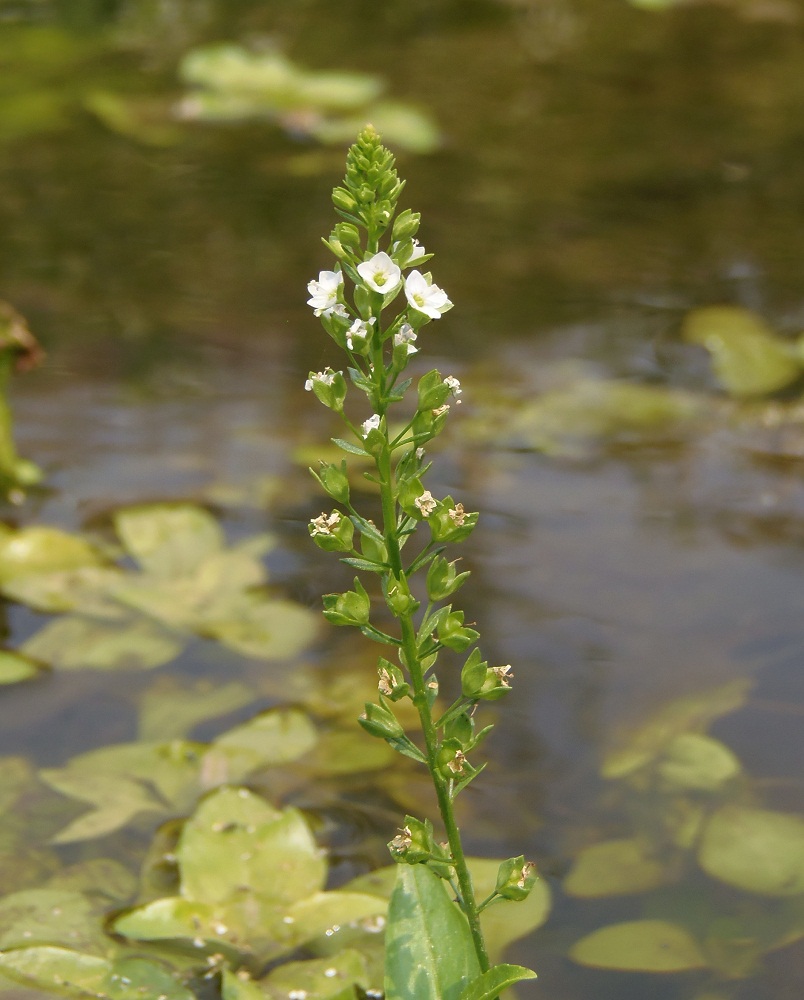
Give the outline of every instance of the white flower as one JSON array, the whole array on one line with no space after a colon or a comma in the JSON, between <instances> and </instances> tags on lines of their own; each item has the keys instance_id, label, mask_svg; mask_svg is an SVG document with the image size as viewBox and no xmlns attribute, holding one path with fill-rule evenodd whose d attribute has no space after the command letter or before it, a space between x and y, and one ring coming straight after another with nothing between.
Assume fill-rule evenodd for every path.
<instances>
[{"instance_id":1,"label":"white flower","mask_svg":"<svg viewBox=\"0 0 804 1000\"><path fill-rule=\"evenodd\" d=\"M364 344L369 335L369 325L374 323L376 320L373 316L369 323L359 318L355 320L347 331L346 336L346 343L349 350L359 350ZM365 342L355 344L356 337Z\"/></svg>"},{"instance_id":2,"label":"white flower","mask_svg":"<svg viewBox=\"0 0 804 1000\"><path fill-rule=\"evenodd\" d=\"M433 319L437 319L453 305L445 293L439 286L430 283L418 270L413 270L407 277L405 281L405 294L411 306L418 311L423 313Z\"/></svg>"},{"instance_id":3,"label":"white flower","mask_svg":"<svg viewBox=\"0 0 804 1000\"><path fill-rule=\"evenodd\" d=\"M448 376L443 379L445 385L449 387L455 397L456 396L460 395L462 391L460 381L456 378L452 376Z\"/></svg>"},{"instance_id":4,"label":"white flower","mask_svg":"<svg viewBox=\"0 0 804 1000\"><path fill-rule=\"evenodd\" d=\"M376 254L369 260L358 265L356 269L358 273L367 285L375 291L385 294L394 290L399 284L401 280L401 271L398 265L384 251Z\"/></svg>"},{"instance_id":5,"label":"white flower","mask_svg":"<svg viewBox=\"0 0 804 1000\"><path fill-rule=\"evenodd\" d=\"M311 535L331 535L340 522L341 516L338 511L334 511L329 515L323 513L318 517L311 520Z\"/></svg>"},{"instance_id":6,"label":"white flower","mask_svg":"<svg viewBox=\"0 0 804 1000\"><path fill-rule=\"evenodd\" d=\"M403 267L408 267L418 260L426 256L426 249L414 238L412 241L412 247L410 253L403 263ZM397 253L402 241L397 241L392 244L392 253Z\"/></svg>"},{"instance_id":7,"label":"white flower","mask_svg":"<svg viewBox=\"0 0 804 1000\"><path fill-rule=\"evenodd\" d=\"M317 280L312 280L308 283L307 287L311 297L307 302L314 310L316 317L331 311L337 306L339 288L343 281L343 274L338 271L321 271Z\"/></svg>"},{"instance_id":8,"label":"white flower","mask_svg":"<svg viewBox=\"0 0 804 1000\"><path fill-rule=\"evenodd\" d=\"M457 503L456 507L448 510L448 515L456 526L459 527L463 526L467 515L462 503Z\"/></svg>"},{"instance_id":9,"label":"white flower","mask_svg":"<svg viewBox=\"0 0 804 1000\"><path fill-rule=\"evenodd\" d=\"M393 341L394 348L401 345L406 345L408 355L415 353L419 350L412 344L417 340L417 335L412 326L405 322L400 328L398 332L394 334Z\"/></svg>"},{"instance_id":10,"label":"white flower","mask_svg":"<svg viewBox=\"0 0 804 1000\"><path fill-rule=\"evenodd\" d=\"M378 414L374 414L362 423L363 436L365 437L373 430L379 429L381 418Z\"/></svg>"},{"instance_id":11,"label":"white flower","mask_svg":"<svg viewBox=\"0 0 804 1000\"><path fill-rule=\"evenodd\" d=\"M425 518L429 516L436 508L437 502L430 492L430 491L425 490L422 495L414 499L414 504L420 511Z\"/></svg>"},{"instance_id":12,"label":"white flower","mask_svg":"<svg viewBox=\"0 0 804 1000\"><path fill-rule=\"evenodd\" d=\"M336 375L337 374L344 374L340 372L337 373L329 368L323 372L313 373L309 379L305 381L305 391L313 391L313 382L319 382L326 385L332 385Z\"/></svg>"}]
</instances>

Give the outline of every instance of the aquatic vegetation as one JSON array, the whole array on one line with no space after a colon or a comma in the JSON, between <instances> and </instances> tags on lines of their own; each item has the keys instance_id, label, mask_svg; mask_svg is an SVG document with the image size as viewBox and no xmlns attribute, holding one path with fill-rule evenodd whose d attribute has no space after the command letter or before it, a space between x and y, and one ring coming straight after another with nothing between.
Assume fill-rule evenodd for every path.
<instances>
[{"instance_id":1,"label":"aquatic vegetation","mask_svg":"<svg viewBox=\"0 0 804 1000\"><path fill-rule=\"evenodd\" d=\"M7 303L0 300L0 491L8 497L19 501L24 495L24 490L39 483L42 477L41 471L34 463L19 456L14 443L12 417L8 398L10 377L14 371L26 371L41 363L43 352L22 316Z\"/></svg>"},{"instance_id":2,"label":"aquatic vegetation","mask_svg":"<svg viewBox=\"0 0 804 1000\"><path fill-rule=\"evenodd\" d=\"M536 974L521 967L491 965L479 915L489 906L527 899L537 882L535 865L519 855L500 864L492 891L478 896L464 854L453 801L485 768L469 759L493 726L476 731L475 712L482 701L498 701L511 690L511 665L489 667L476 644L480 634L448 600L469 577L441 553L470 535L480 516L449 496L437 500L423 482L432 464L425 460L425 446L443 431L452 400L460 404L461 381L432 369L418 379L413 407L396 430L391 417L414 383L404 376L422 330L453 307L447 294L421 266L432 258L416 239L421 217L409 210L396 213L402 187L391 155L372 126L366 126L348 153L344 183L333 190L332 201L342 220L325 241L337 264L308 283L309 305L337 346L348 353L348 381L366 396L371 415L362 420L346 414L345 403L349 390L343 371L330 368L310 373L304 388L338 416L350 437L332 439L346 455L372 459L373 471L364 473L380 490L381 526L354 507L346 462L321 464L312 474L337 507L310 520L309 536L322 550L339 553L348 567L377 577L394 632L376 614L369 594L357 576L352 590L323 596L324 615L333 625L353 627L393 652L395 660L378 657L378 701L367 701L359 722L365 731L429 771L446 839L438 843L431 820L409 816L388 846L399 872L389 906L384 995L389 998L495 998L503 987ZM445 650L467 655L460 671L460 695L450 704L438 704L437 661ZM418 743L408 735L397 706L415 705L421 734ZM389 320L382 313L403 293L407 304ZM441 881L450 884L457 906L445 898ZM418 541L417 551L407 562L402 550ZM411 585L417 573L427 580ZM419 541L426 525L429 541Z\"/></svg>"},{"instance_id":3,"label":"aquatic vegetation","mask_svg":"<svg viewBox=\"0 0 804 1000\"><path fill-rule=\"evenodd\" d=\"M23 643L18 652L30 660L61 669L123 669L156 667L175 659L193 635L216 640L245 656L273 659L292 658L311 642L316 632L316 621L310 611L283 597L270 595L265 589L268 579L263 557L273 545L272 537L262 534L227 548L220 525L208 511L190 504L156 504L120 509L112 518L124 555L136 563L138 572L121 567L101 545L54 528L34 526L0 536L0 584L4 594L43 613L59 615Z\"/></svg>"}]
</instances>

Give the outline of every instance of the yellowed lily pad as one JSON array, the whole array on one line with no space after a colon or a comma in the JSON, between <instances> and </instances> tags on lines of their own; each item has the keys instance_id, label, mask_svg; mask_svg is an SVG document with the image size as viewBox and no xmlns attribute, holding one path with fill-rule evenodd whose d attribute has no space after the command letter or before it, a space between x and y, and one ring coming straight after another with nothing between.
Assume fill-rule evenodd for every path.
<instances>
[{"instance_id":1,"label":"yellowed lily pad","mask_svg":"<svg viewBox=\"0 0 804 1000\"><path fill-rule=\"evenodd\" d=\"M574 863L563 884L564 890L570 895L587 898L593 898L649 891L663 884L667 879L667 874L660 860L637 838L623 838L594 844L582 850Z\"/></svg>"},{"instance_id":2,"label":"yellowed lily pad","mask_svg":"<svg viewBox=\"0 0 804 1000\"><path fill-rule=\"evenodd\" d=\"M712 877L744 890L764 895L782 897L804 894L804 817L762 809L734 806L726 806L713 815L704 828L698 855L698 863Z\"/></svg>"},{"instance_id":3,"label":"yellowed lily pad","mask_svg":"<svg viewBox=\"0 0 804 1000\"><path fill-rule=\"evenodd\" d=\"M732 396L744 398L767 395L784 388L798 379L802 371L795 344L786 341L777 335L761 317L743 308L732 306L715 306L698 309L687 315L682 326L682 337L688 342L701 345L710 353L714 370L719 382Z\"/></svg>"},{"instance_id":4,"label":"yellowed lily pad","mask_svg":"<svg viewBox=\"0 0 804 1000\"><path fill-rule=\"evenodd\" d=\"M699 947L688 931L679 925L659 920L639 920L611 925L598 929L575 943L569 951L569 957L578 964L605 969L659 973L670 973L707 967L707 962Z\"/></svg>"}]
</instances>

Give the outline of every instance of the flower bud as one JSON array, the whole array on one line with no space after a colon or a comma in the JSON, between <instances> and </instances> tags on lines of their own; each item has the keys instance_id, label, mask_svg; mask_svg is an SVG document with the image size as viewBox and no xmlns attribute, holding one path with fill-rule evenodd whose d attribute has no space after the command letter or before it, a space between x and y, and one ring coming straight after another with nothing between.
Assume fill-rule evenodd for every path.
<instances>
[{"instance_id":1,"label":"flower bud","mask_svg":"<svg viewBox=\"0 0 804 1000\"><path fill-rule=\"evenodd\" d=\"M391 576L388 581L385 595L387 604L392 613L397 617L414 612L418 606L418 602L412 596L406 579L404 575L400 578Z\"/></svg>"},{"instance_id":2,"label":"flower bud","mask_svg":"<svg viewBox=\"0 0 804 1000\"><path fill-rule=\"evenodd\" d=\"M381 694L393 702L397 701L409 694L410 686L405 680L401 669L394 664L380 656L378 664L378 689Z\"/></svg>"},{"instance_id":3,"label":"flower bud","mask_svg":"<svg viewBox=\"0 0 804 1000\"><path fill-rule=\"evenodd\" d=\"M428 820L422 821L406 815L405 825L388 845L391 855L398 863L417 864L427 862L434 852L435 846L433 839L432 825Z\"/></svg>"},{"instance_id":4,"label":"flower bud","mask_svg":"<svg viewBox=\"0 0 804 1000\"><path fill-rule=\"evenodd\" d=\"M310 521L308 528L310 535L317 546L326 551L336 551L347 552L352 551L353 545L354 526L349 518L342 516L339 511L333 510L329 516L324 513Z\"/></svg>"},{"instance_id":5,"label":"flower bud","mask_svg":"<svg viewBox=\"0 0 804 1000\"><path fill-rule=\"evenodd\" d=\"M346 462L342 460L340 468L333 464L324 463L316 476L327 494L340 503L346 504L349 500L350 492L349 482L346 472Z\"/></svg>"},{"instance_id":6,"label":"flower bud","mask_svg":"<svg viewBox=\"0 0 804 1000\"><path fill-rule=\"evenodd\" d=\"M456 573L455 568L457 561L449 562L444 556L439 556L434 559L429 567L426 581L428 596L433 603L443 600L455 592L469 576L469 572Z\"/></svg>"},{"instance_id":7,"label":"flower bud","mask_svg":"<svg viewBox=\"0 0 804 1000\"><path fill-rule=\"evenodd\" d=\"M418 231L421 219L421 215L408 209L406 209L399 214L395 220L392 231L392 241L398 241L412 239Z\"/></svg>"},{"instance_id":8,"label":"flower bud","mask_svg":"<svg viewBox=\"0 0 804 1000\"><path fill-rule=\"evenodd\" d=\"M461 672L461 687L464 697L476 700L480 698L482 689L487 677L488 663L481 660L480 650L476 648L471 653L465 662Z\"/></svg>"},{"instance_id":9,"label":"flower bud","mask_svg":"<svg viewBox=\"0 0 804 1000\"><path fill-rule=\"evenodd\" d=\"M467 774L468 762L465 756L462 744L456 739L445 739L438 751L436 758L436 765L438 770L445 779L450 780L459 779Z\"/></svg>"},{"instance_id":10,"label":"flower bud","mask_svg":"<svg viewBox=\"0 0 804 1000\"><path fill-rule=\"evenodd\" d=\"M418 384L418 410L424 411L437 409L443 405L451 394L451 387L446 384L437 370L433 370L422 377Z\"/></svg>"},{"instance_id":11,"label":"flower bud","mask_svg":"<svg viewBox=\"0 0 804 1000\"><path fill-rule=\"evenodd\" d=\"M310 372L305 387L308 391L313 391L317 398L327 407L337 412L342 412L347 390L346 382L342 372L328 368L323 372Z\"/></svg>"},{"instance_id":12,"label":"flower bud","mask_svg":"<svg viewBox=\"0 0 804 1000\"><path fill-rule=\"evenodd\" d=\"M346 592L342 594L329 594L323 596L324 616L332 623L336 625L352 625L357 627L369 624L370 604L370 598L358 578L354 578L355 590Z\"/></svg>"},{"instance_id":13,"label":"flower bud","mask_svg":"<svg viewBox=\"0 0 804 1000\"><path fill-rule=\"evenodd\" d=\"M477 523L479 516L477 512L470 513L465 511L461 503L455 504L452 498L448 496L443 500L438 509L429 520L433 538L437 543L448 543L462 541L472 532Z\"/></svg>"},{"instance_id":14,"label":"flower bud","mask_svg":"<svg viewBox=\"0 0 804 1000\"><path fill-rule=\"evenodd\" d=\"M450 613L438 628L438 639L445 646L458 652L462 652L479 639L479 632L463 625L464 614L461 610Z\"/></svg>"},{"instance_id":15,"label":"flower bud","mask_svg":"<svg viewBox=\"0 0 804 1000\"><path fill-rule=\"evenodd\" d=\"M343 246L355 251L359 251L361 246L360 233L356 226L347 222L339 222L334 228L332 236L338 240Z\"/></svg>"},{"instance_id":16,"label":"flower bud","mask_svg":"<svg viewBox=\"0 0 804 1000\"><path fill-rule=\"evenodd\" d=\"M362 728L375 737L386 739L396 739L404 735L404 730L390 709L383 703L384 699L380 698L381 704L366 703L364 714L359 717L358 721Z\"/></svg>"},{"instance_id":17,"label":"flower bud","mask_svg":"<svg viewBox=\"0 0 804 1000\"><path fill-rule=\"evenodd\" d=\"M345 188L339 186L334 188L332 195L332 200L335 208L341 211L352 214L356 213L359 207L357 201L353 195L348 192Z\"/></svg>"},{"instance_id":18,"label":"flower bud","mask_svg":"<svg viewBox=\"0 0 804 1000\"><path fill-rule=\"evenodd\" d=\"M530 893L538 877L535 864L531 862L526 862L524 856L519 856L505 861L500 864L495 888L496 893L506 899L518 901L525 899Z\"/></svg>"}]
</instances>

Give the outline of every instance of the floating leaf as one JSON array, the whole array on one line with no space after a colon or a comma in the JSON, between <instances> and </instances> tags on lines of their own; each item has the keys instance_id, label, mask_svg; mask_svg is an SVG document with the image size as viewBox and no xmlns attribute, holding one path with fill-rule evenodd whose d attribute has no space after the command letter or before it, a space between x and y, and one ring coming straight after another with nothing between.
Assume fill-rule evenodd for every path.
<instances>
[{"instance_id":1,"label":"floating leaf","mask_svg":"<svg viewBox=\"0 0 804 1000\"><path fill-rule=\"evenodd\" d=\"M207 622L204 629L205 633L244 655L264 659L286 659L297 655L312 642L318 630L318 618L309 610L296 603L281 599L271 600L256 595L244 594L238 605L228 607L226 616Z\"/></svg>"},{"instance_id":2,"label":"floating leaf","mask_svg":"<svg viewBox=\"0 0 804 1000\"><path fill-rule=\"evenodd\" d=\"M28 984L81 997L103 997L107 1000L141 1000L146 997L162 1000L194 1000L193 994L179 983L163 968L143 958L127 958L116 961L63 948L44 946L17 949L0 954L0 969Z\"/></svg>"},{"instance_id":3,"label":"floating leaf","mask_svg":"<svg viewBox=\"0 0 804 1000\"><path fill-rule=\"evenodd\" d=\"M289 904L320 890L326 878L326 864L305 821L298 811L291 808L279 812L262 799L245 789L223 788L206 797L185 826L176 852L180 867L182 893L188 898L212 902L227 901L247 888L276 904Z\"/></svg>"},{"instance_id":4,"label":"floating leaf","mask_svg":"<svg viewBox=\"0 0 804 1000\"><path fill-rule=\"evenodd\" d=\"M337 890L326 892L319 892L300 900L289 907L283 920L283 938L294 947L299 947L322 935L340 934L342 930L371 928L370 933L374 933L385 926L385 916L388 905L386 901L374 895ZM345 940L342 934L339 940Z\"/></svg>"},{"instance_id":5,"label":"floating leaf","mask_svg":"<svg viewBox=\"0 0 804 1000\"><path fill-rule=\"evenodd\" d=\"M209 682L202 682L191 685L182 685L174 678L160 678L158 682L146 689L140 700L139 725L139 735L142 740L165 740L185 736L199 723L225 715L247 705L254 700L255 694L246 684L236 681L215 685Z\"/></svg>"},{"instance_id":6,"label":"floating leaf","mask_svg":"<svg viewBox=\"0 0 804 1000\"><path fill-rule=\"evenodd\" d=\"M420 154L433 153L441 144L441 134L431 115L410 105L399 102L381 101L372 105L370 112L371 120L377 130L389 144ZM365 124L365 117L350 117L342 119L323 119L313 124L310 130L314 137L327 144L349 141Z\"/></svg>"},{"instance_id":7,"label":"floating leaf","mask_svg":"<svg viewBox=\"0 0 804 1000\"><path fill-rule=\"evenodd\" d=\"M602 777L610 779L623 778L652 762L679 735L686 732L705 729L713 720L736 710L745 704L752 685L749 679L738 679L712 689L674 700L663 706L627 737L622 746L606 754L601 767Z\"/></svg>"},{"instance_id":8,"label":"floating leaf","mask_svg":"<svg viewBox=\"0 0 804 1000\"><path fill-rule=\"evenodd\" d=\"M579 897L594 898L623 894L644 892L663 884L667 877L664 866L641 841L635 838L624 838L594 844L582 850L573 865L562 886L568 894Z\"/></svg>"},{"instance_id":9,"label":"floating leaf","mask_svg":"<svg viewBox=\"0 0 804 1000\"><path fill-rule=\"evenodd\" d=\"M464 989L460 996L459 1000L496 1000L502 991L520 981L537 978L536 973L529 969L516 965L502 964L493 967Z\"/></svg>"},{"instance_id":10,"label":"floating leaf","mask_svg":"<svg viewBox=\"0 0 804 1000\"><path fill-rule=\"evenodd\" d=\"M736 806L725 806L712 816L704 828L697 861L710 876L747 891L770 896L792 896L804 893L804 818L774 811Z\"/></svg>"},{"instance_id":11,"label":"floating leaf","mask_svg":"<svg viewBox=\"0 0 804 1000\"><path fill-rule=\"evenodd\" d=\"M158 899L124 913L116 918L113 923L115 933L134 940L157 940L220 941L225 940L228 929L219 915L220 911L211 904L181 897L168 897Z\"/></svg>"},{"instance_id":12,"label":"floating leaf","mask_svg":"<svg viewBox=\"0 0 804 1000\"><path fill-rule=\"evenodd\" d=\"M185 641L155 623L144 620L130 620L126 623L111 623L69 615L50 622L23 644L20 651L25 655L65 670L80 669L150 669L168 662L180 654Z\"/></svg>"},{"instance_id":13,"label":"floating leaf","mask_svg":"<svg viewBox=\"0 0 804 1000\"><path fill-rule=\"evenodd\" d=\"M707 963L698 946L689 933L682 926L659 920L639 920L606 926L586 936L574 944L569 952L569 957L579 964L598 968L659 973L676 972L707 967Z\"/></svg>"},{"instance_id":14,"label":"floating leaf","mask_svg":"<svg viewBox=\"0 0 804 1000\"><path fill-rule=\"evenodd\" d=\"M356 998L358 994L354 990L354 984L362 985L366 983L367 973L365 962L362 956L354 950L345 949L336 955L327 958L285 963L279 966L258 983L264 996L276 1000L285 1000L289 997L303 997L307 1000L341 1000L345 998Z\"/></svg>"},{"instance_id":15,"label":"floating leaf","mask_svg":"<svg viewBox=\"0 0 804 1000\"><path fill-rule=\"evenodd\" d=\"M100 925L99 912L81 892L53 889L38 888L20 891L3 897L0 901L0 950L47 944L78 948L95 947L103 943L103 934Z\"/></svg>"},{"instance_id":16,"label":"floating leaf","mask_svg":"<svg viewBox=\"0 0 804 1000\"><path fill-rule=\"evenodd\" d=\"M155 504L126 508L117 512L114 518L115 528L126 549L145 571L158 577L169 578L192 575L206 559L220 551L224 545L223 533L216 519L208 512L197 506L185 504Z\"/></svg>"},{"instance_id":17,"label":"floating leaf","mask_svg":"<svg viewBox=\"0 0 804 1000\"><path fill-rule=\"evenodd\" d=\"M32 660L18 653L7 650L0 650L0 684L11 684L30 679L38 675L41 671L41 666Z\"/></svg>"},{"instance_id":18,"label":"floating leaf","mask_svg":"<svg viewBox=\"0 0 804 1000\"><path fill-rule=\"evenodd\" d=\"M2 590L11 599L25 604L38 611L51 614L78 611L85 615L115 620L124 619L128 614L111 598L115 586L125 578L119 569L113 567L92 565L46 573L27 574L6 582Z\"/></svg>"},{"instance_id":19,"label":"floating leaf","mask_svg":"<svg viewBox=\"0 0 804 1000\"><path fill-rule=\"evenodd\" d=\"M231 775L245 775L259 767L276 766L295 760L309 752L316 744L318 737L316 729L306 713L296 709L273 708L263 713L248 722L231 729L215 740L208 751L208 755L223 755L227 761L228 770Z\"/></svg>"},{"instance_id":20,"label":"floating leaf","mask_svg":"<svg viewBox=\"0 0 804 1000\"><path fill-rule=\"evenodd\" d=\"M47 888L82 892L86 895L103 897L104 901L111 900L119 905L133 896L137 887L137 881L134 875L119 862L109 858L98 857L86 860L64 868L48 879Z\"/></svg>"},{"instance_id":21,"label":"floating leaf","mask_svg":"<svg viewBox=\"0 0 804 1000\"><path fill-rule=\"evenodd\" d=\"M719 741L700 733L681 733L667 745L658 763L658 771L665 783L676 788L710 792L716 791L740 773L741 768L740 761L729 748Z\"/></svg>"},{"instance_id":22,"label":"floating leaf","mask_svg":"<svg viewBox=\"0 0 804 1000\"><path fill-rule=\"evenodd\" d=\"M423 865L398 865L397 880L390 900L386 933L386 967L385 1000L457 1000L464 986L476 979L480 971L466 918L446 894L442 880Z\"/></svg>"},{"instance_id":23,"label":"floating leaf","mask_svg":"<svg viewBox=\"0 0 804 1000\"><path fill-rule=\"evenodd\" d=\"M732 396L741 397L761 396L780 390L800 377L802 371L795 345L782 339L757 315L741 307L717 306L694 310L685 318L682 329L682 336L686 341L703 346L712 356L712 363L719 382Z\"/></svg>"},{"instance_id":24,"label":"floating leaf","mask_svg":"<svg viewBox=\"0 0 804 1000\"><path fill-rule=\"evenodd\" d=\"M31 526L10 534L0 535L0 584L28 575L75 569L84 566L102 565L103 560L97 550L84 539L55 528L44 526Z\"/></svg>"}]
</instances>

